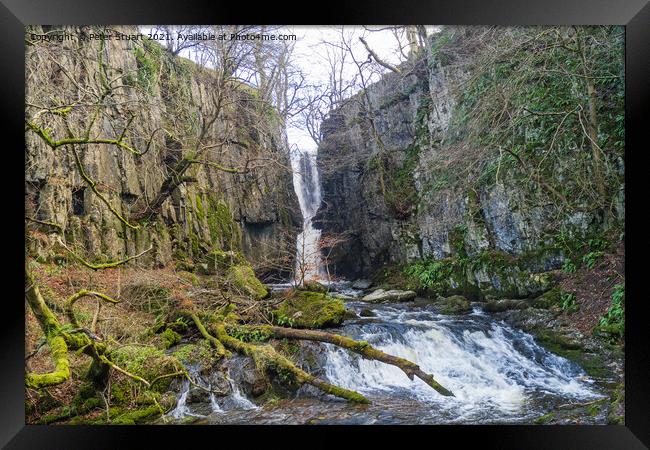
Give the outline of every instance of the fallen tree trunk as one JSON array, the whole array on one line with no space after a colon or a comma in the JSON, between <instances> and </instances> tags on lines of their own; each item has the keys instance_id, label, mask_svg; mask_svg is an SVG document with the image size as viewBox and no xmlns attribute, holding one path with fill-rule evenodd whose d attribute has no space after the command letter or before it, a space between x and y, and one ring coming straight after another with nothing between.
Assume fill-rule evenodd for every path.
<instances>
[{"instance_id":1,"label":"fallen tree trunk","mask_svg":"<svg viewBox=\"0 0 650 450\"><path fill-rule=\"evenodd\" d=\"M258 369L264 372L274 372L284 378L290 377L299 384L309 384L316 387L324 392L353 402L366 404L370 402L367 398L356 392L330 384L302 370L287 358L279 353L269 344L252 344L233 337L229 335L222 321L210 323L209 328L214 332L214 336L210 334L205 326L194 312L180 310L180 314L192 319L204 338L214 345L218 342L230 350L253 358Z\"/></svg>"},{"instance_id":2,"label":"fallen tree trunk","mask_svg":"<svg viewBox=\"0 0 650 450\"><path fill-rule=\"evenodd\" d=\"M367 342L363 341L357 341L341 335L313 330L296 329L273 326L259 326L257 327L245 327L250 329L255 328L267 333L270 336L281 339L284 338L306 340L329 343L349 350L359 354L365 358L375 360L393 365L399 368L413 381L415 375L442 395L447 396L454 396L453 393L438 383L433 376L425 372L416 364L403 358L392 356L374 348Z\"/></svg>"}]
</instances>

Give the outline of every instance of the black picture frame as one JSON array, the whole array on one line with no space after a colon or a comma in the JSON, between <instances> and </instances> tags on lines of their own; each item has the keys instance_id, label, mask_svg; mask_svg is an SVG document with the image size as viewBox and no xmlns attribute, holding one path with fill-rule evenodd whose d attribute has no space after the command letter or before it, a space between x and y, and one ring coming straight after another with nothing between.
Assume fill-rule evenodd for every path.
<instances>
[{"instance_id":1,"label":"black picture frame","mask_svg":"<svg viewBox=\"0 0 650 450\"><path fill-rule=\"evenodd\" d=\"M254 6L246 2L224 2L153 0L130 2L123 0L48 1L42 0L2 0L0 7L0 105L3 133L0 147L2 183L2 223L9 226L2 236L3 285L0 347L3 357L0 369L0 444L9 448L131 448L138 437L144 437L149 448L170 446L175 440L195 447L213 438L237 437L242 445L250 446L250 438L265 439L268 445L298 444L303 448L322 443L337 446L350 433L380 441L389 433L400 432L402 445L441 445L441 438L450 438L453 446L477 439L481 448L616 449L648 448L650 441L648 381L650 369L648 329L644 292L644 261L647 233L642 214L644 209L645 167L641 161L647 137L650 84L650 5L647 0L547 0L538 2L467 0L443 1L386 1L328 2L319 4L268 2ZM507 25L583 25L614 24L626 26L626 237L627 307L626 354L626 426L478 426L288 427L266 426L236 427L149 426L133 427L95 426L41 426L25 424L24 403L24 303L20 302L23 274L24 242L20 239L24 206L15 189L24 185L24 176L19 168L24 159L20 150L24 145L24 26L31 24L147 24L222 23L383 24L389 23ZM300 12L291 17L287 11Z\"/></svg>"}]
</instances>

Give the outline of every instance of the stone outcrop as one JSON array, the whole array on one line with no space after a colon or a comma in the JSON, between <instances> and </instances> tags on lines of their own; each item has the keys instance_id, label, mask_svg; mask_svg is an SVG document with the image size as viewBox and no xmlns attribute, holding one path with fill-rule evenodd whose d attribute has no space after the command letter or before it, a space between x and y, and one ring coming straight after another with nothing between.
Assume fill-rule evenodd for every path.
<instances>
[{"instance_id":1,"label":"stone outcrop","mask_svg":"<svg viewBox=\"0 0 650 450\"><path fill-rule=\"evenodd\" d=\"M416 292L412 291L391 290L377 289L371 293L362 297L361 301L362 300L366 302L378 303L385 302L404 302L413 300L416 296Z\"/></svg>"},{"instance_id":2,"label":"stone outcrop","mask_svg":"<svg viewBox=\"0 0 650 450\"><path fill-rule=\"evenodd\" d=\"M240 167L244 161L251 161L247 173L230 173L196 163L186 174L192 179L177 187L165 201L153 221L137 229L130 229L117 219L83 181L77 169L69 145L52 149L32 130L26 131L26 215L39 221L53 223L61 227L68 243L75 244L90 260L101 254L111 260L154 248L139 260L149 266L165 266L173 260L195 262L212 249L241 251L251 260L259 275L274 272L268 261L286 254L283 243L293 246L301 218L293 188L285 133L279 117L268 105L261 107L254 89L244 85L225 93L228 102L217 120L208 127L204 142L221 144L213 151L208 151L203 159L227 168ZM27 117L33 119L49 100L62 105L74 104L82 91L95 89L103 71L113 87L110 100L90 129L90 136L115 138L131 119L125 141L147 154L139 156L110 144L76 145L85 170L114 208L125 218L131 217L154 199L176 163L190 154L193 131L201 117L216 108L209 74L191 61L169 55L157 44L144 40L132 41L111 39L103 42L97 39L84 42L70 41L27 44L26 69L30 81L27 85ZM61 118L53 114L41 114L35 121L57 139L68 137ZM83 108L74 107L63 113L74 128L72 132L81 133L90 121ZM41 245L35 244L31 250L43 259L51 256L52 250L45 238ZM74 27L67 31L76 36L98 31L88 27ZM117 27L117 31L128 34L137 33L133 27ZM182 140L178 135L180 131L189 130ZM47 225L41 225L45 233L51 232Z\"/></svg>"}]
</instances>

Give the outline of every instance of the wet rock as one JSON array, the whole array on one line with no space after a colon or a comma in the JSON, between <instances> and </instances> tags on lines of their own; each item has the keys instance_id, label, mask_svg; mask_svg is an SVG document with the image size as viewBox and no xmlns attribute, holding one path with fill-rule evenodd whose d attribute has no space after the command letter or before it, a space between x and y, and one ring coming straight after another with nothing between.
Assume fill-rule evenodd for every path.
<instances>
[{"instance_id":1,"label":"wet rock","mask_svg":"<svg viewBox=\"0 0 650 450\"><path fill-rule=\"evenodd\" d=\"M372 285L372 281L365 279L359 279L354 282L351 286L354 289L358 289L363 290L368 289Z\"/></svg>"},{"instance_id":2,"label":"wet rock","mask_svg":"<svg viewBox=\"0 0 650 450\"><path fill-rule=\"evenodd\" d=\"M225 396L229 394L232 390L230 384L227 379L225 374L218 370L214 370L210 375L208 379L210 386L211 390L217 395Z\"/></svg>"},{"instance_id":3,"label":"wet rock","mask_svg":"<svg viewBox=\"0 0 650 450\"><path fill-rule=\"evenodd\" d=\"M528 301L524 300L508 299L500 300L491 301L487 302L484 306L484 310L488 312L500 312L508 310L517 309L525 309L530 307L531 305Z\"/></svg>"},{"instance_id":4,"label":"wet rock","mask_svg":"<svg viewBox=\"0 0 650 450\"><path fill-rule=\"evenodd\" d=\"M189 392L186 400L188 404L193 403L210 403L210 396L208 391L204 389L197 387L192 387Z\"/></svg>"},{"instance_id":5,"label":"wet rock","mask_svg":"<svg viewBox=\"0 0 650 450\"><path fill-rule=\"evenodd\" d=\"M354 310L346 309L344 315L344 319L347 320L357 319L359 317Z\"/></svg>"},{"instance_id":6,"label":"wet rock","mask_svg":"<svg viewBox=\"0 0 650 450\"><path fill-rule=\"evenodd\" d=\"M361 310L359 314L360 317L376 317L376 313L374 313L371 309L365 308Z\"/></svg>"},{"instance_id":7,"label":"wet rock","mask_svg":"<svg viewBox=\"0 0 650 450\"><path fill-rule=\"evenodd\" d=\"M376 303L396 301L399 302L411 301L417 296L416 292L412 291L390 290L378 289L367 295L362 298L363 301Z\"/></svg>"},{"instance_id":8,"label":"wet rock","mask_svg":"<svg viewBox=\"0 0 650 450\"><path fill-rule=\"evenodd\" d=\"M440 313L452 315L465 313L470 311L471 309L469 300L464 297L460 295L454 295L446 298L440 297L435 303L435 304Z\"/></svg>"},{"instance_id":9,"label":"wet rock","mask_svg":"<svg viewBox=\"0 0 650 450\"><path fill-rule=\"evenodd\" d=\"M267 380L263 373L258 370L252 358L248 357L244 357L237 355L229 359L224 363L224 367L228 375L233 381L242 390L244 394L254 396L260 396L267 390L268 386Z\"/></svg>"}]
</instances>

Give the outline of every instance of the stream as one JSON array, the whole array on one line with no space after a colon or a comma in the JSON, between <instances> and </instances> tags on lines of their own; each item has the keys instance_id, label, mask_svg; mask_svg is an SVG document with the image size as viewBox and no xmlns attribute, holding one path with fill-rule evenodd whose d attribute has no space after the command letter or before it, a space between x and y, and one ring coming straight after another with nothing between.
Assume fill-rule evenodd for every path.
<instances>
[{"instance_id":1,"label":"stream","mask_svg":"<svg viewBox=\"0 0 650 450\"><path fill-rule=\"evenodd\" d=\"M372 401L371 405L356 405L320 393L310 386L302 386L291 398L258 406L250 399L245 398L235 385L228 396L211 399L211 408L204 409L203 414L193 414L185 403L190 383L185 384L179 398L178 407L167 416L176 419L191 416L198 418L197 423L212 424L298 424L315 423L340 424L454 424L529 423L548 412L575 404L586 403L604 397L600 390L577 364L551 353L535 343L532 336L496 320L476 306L470 314L450 316L437 313L433 304L371 304L349 299L345 306L359 315L375 315L346 321L345 325L332 331L365 341L387 353L412 360L454 393L455 397L443 397L419 379L410 380L399 368L379 362L362 359L357 355L329 344L315 344L319 366L316 374L334 384L360 392ZM602 418L586 416L584 422L596 423ZM345 295L356 294L348 288Z\"/></svg>"}]
</instances>

